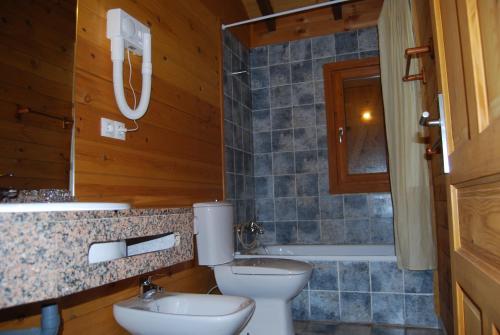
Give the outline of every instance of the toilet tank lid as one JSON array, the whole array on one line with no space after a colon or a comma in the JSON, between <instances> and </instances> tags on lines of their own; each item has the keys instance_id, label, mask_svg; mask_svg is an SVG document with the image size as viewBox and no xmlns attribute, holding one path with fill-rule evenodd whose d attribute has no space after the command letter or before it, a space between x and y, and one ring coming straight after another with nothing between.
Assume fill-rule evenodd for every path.
<instances>
[{"instance_id":1,"label":"toilet tank lid","mask_svg":"<svg viewBox=\"0 0 500 335\"><path fill-rule=\"evenodd\" d=\"M312 271L312 265L308 263L294 260L271 258L250 258L246 259L237 259L230 263L232 273L236 274L261 275L297 275Z\"/></svg>"},{"instance_id":2,"label":"toilet tank lid","mask_svg":"<svg viewBox=\"0 0 500 335\"><path fill-rule=\"evenodd\" d=\"M215 202L210 202L194 203L193 206L194 208L205 207L214 207L227 206L231 206L232 204L228 202L224 202L214 201Z\"/></svg>"}]
</instances>

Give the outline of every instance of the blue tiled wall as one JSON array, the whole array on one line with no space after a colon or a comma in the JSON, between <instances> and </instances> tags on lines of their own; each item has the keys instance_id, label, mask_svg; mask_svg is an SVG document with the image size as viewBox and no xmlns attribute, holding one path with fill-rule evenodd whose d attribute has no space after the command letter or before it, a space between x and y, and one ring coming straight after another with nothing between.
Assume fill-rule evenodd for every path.
<instances>
[{"instance_id":1,"label":"blue tiled wall","mask_svg":"<svg viewBox=\"0 0 500 335\"><path fill-rule=\"evenodd\" d=\"M249 52L229 31L225 31L223 37L224 43L223 60L224 82L224 149L225 171L225 198L233 203L236 222L243 222L255 218L254 203L253 150L253 142L250 79L249 72L245 73L232 75L232 72L248 71L249 57Z\"/></svg>"},{"instance_id":2,"label":"blue tiled wall","mask_svg":"<svg viewBox=\"0 0 500 335\"><path fill-rule=\"evenodd\" d=\"M266 244L280 243L375 244L393 244L392 207L389 193L345 195L330 195L328 191L328 156L322 66L327 63L349 59L361 58L378 54L378 39L376 27L254 48L250 51L251 83L253 114L254 174L256 219L264 225L266 233L261 240Z\"/></svg>"},{"instance_id":3,"label":"blue tiled wall","mask_svg":"<svg viewBox=\"0 0 500 335\"><path fill-rule=\"evenodd\" d=\"M319 320L407 325L437 328L438 324L433 305L433 271L415 271L401 270L397 268L396 262L366 262L336 261L334 262L315 262L312 276L307 286L293 301L292 307L294 320Z\"/></svg>"}]
</instances>

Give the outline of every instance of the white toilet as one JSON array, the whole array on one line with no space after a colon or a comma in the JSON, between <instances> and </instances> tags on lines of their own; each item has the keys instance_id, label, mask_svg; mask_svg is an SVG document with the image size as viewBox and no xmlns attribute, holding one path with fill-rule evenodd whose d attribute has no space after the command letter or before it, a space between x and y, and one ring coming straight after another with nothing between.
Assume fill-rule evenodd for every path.
<instances>
[{"instance_id":1,"label":"white toilet","mask_svg":"<svg viewBox=\"0 0 500 335\"><path fill-rule=\"evenodd\" d=\"M197 248L199 265L213 266L218 287L223 294L248 297L253 299L256 304L255 312L248 323L240 334L245 335L293 335L294 331L291 310L291 300L302 290L309 280L313 267L307 263L293 260L260 258L242 259L234 260L233 208L230 203L222 202L194 203L194 227L197 238Z\"/></svg>"}]
</instances>

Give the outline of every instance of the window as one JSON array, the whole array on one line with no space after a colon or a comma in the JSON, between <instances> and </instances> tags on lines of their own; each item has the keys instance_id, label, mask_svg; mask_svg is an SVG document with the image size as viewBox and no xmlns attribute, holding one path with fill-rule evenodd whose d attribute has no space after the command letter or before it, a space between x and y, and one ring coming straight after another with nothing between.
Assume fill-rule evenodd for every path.
<instances>
[{"instance_id":1,"label":"window","mask_svg":"<svg viewBox=\"0 0 500 335\"><path fill-rule=\"evenodd\" d=\"M330 193L350 193L381 192L390 191L383 104L378 57L359 60L354 60L328 64L324 65L325 92L327 119L329 168Z\"/></svg>"}]
</instances>

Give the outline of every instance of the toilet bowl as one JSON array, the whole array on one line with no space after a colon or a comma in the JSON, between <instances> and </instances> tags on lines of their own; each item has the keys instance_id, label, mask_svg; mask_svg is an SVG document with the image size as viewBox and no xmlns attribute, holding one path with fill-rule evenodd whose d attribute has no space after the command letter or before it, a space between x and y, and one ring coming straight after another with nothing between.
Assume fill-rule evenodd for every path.
<instances>
[{"instance_id":1,"label":"toilet bowl","mask_svg":"<svg viewBox=\"0 0 500 335\"><path fill-rule=\"evenodd\" d=\"M309 280L313 266L307 263L293 260L261 258L240 259L234 260L233 208L231 204L223 202L215 202L213 203L199 203L194 205L194 212L195 232L197 241L198 259L199 264L213 267L218 287L223 294L248 297L254 299L256 306L255 311L250 320L240 334L247 335L293 335L294 331L291 310L291 300L302 290Z\"/></svg>"}]
</instances>

